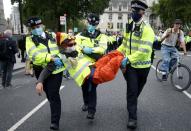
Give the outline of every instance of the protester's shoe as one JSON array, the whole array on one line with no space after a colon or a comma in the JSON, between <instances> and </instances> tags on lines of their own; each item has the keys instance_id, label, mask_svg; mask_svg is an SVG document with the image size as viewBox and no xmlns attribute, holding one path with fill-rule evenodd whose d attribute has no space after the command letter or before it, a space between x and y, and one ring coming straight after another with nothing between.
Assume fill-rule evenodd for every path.
<instances>
[{"instance_id":1,"label":"protester's shoe","mask_svg":"<svg viewBox=\"0 0 191 131\"><path fill-rule=\"evenodd\" d=\"M167 74L163 74L165 75L162 75L162 79L163 81L167 81Z\"/></svg>"},{"instance_id":2,"label":"protester's shoe","mask_svg":"<svg viewBox=\"0 0 191 131\"><path fill-rule=\"evenodd\" d=\"M84 104L82 107L82 111L86 112L88 110L88 106Z\"/></svg>"},{"instance_id":3,"label":"protester's shoe","mask_svg":"<svg viewBox=\"0 0 191 131\"><path fill-rule=\"evenodd\" d=\"M127 126L127 128L134 129L138 128L137 127L137 120L131 119L129 119Z\"/></svg>"},{"instance_id":4,"label":"protester's shoe","mask_svg":"<svg viewBox=\"0 0 191 131\"><path fill-rule=\"evenodd\" d=\"M94 119L94 117L95 113L89 112L88 111L87 119Z\"/></svg>"},{"instance_id":5,"label":"protester's shoe","mask_svg":"<svg viewBox=\"0 0 191 131\"><path fill-rule=\"evenodd\" d=\"M59 130L59 125L54 123L51 123L50 128L50 129L55 130Z\"/></svg>"}]
</instances>

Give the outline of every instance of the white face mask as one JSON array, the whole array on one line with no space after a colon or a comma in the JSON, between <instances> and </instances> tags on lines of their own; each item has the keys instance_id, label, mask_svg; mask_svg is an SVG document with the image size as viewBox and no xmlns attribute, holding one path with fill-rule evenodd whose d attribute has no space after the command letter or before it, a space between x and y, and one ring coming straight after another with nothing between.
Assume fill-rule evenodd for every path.
<instances>
[{"instance_id":1,"label":"white face mask","mask_svg":"<svg viewBox=\"0 0 191 131\"><path fill-rule=\"evenodd\" d=\"M74 46L70 47L67 47L65 51L67 53L71 53L71 52L76 50L76 47Z\"/></svg>"}]
</instances>

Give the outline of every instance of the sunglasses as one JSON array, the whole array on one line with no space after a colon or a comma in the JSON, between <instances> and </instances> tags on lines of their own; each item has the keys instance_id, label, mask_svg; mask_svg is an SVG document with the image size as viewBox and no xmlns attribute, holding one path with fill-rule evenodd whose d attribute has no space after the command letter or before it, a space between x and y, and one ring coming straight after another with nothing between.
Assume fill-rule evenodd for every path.
<instances>
[{"instance_id":1,"label":"sunglasses","mask_svg":"<svg viewBox=\"0 0 191 131\"><path fill-rule=\"evenodd\" d=\"M76 45L76 42L71 43L67 44L67 47L71 47Z\"/></svg>"}]
</instances>

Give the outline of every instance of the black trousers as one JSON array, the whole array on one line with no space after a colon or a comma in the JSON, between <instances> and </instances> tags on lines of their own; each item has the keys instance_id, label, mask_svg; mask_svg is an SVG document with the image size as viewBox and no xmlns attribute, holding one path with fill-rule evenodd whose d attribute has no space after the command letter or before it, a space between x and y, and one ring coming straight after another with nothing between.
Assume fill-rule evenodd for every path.
<instances>
[{"instance_id":1,"label":"black trousers","mask_svg":"<svg viewBox=\"0 0 191 131\"><path fill-rule=\"evenodd\" d=\"M48 100L50 104L51 116L51 123L54 123L59 124L59 122L61 114L61 101L59 92L62 81L62 76L63 72L56 74L52 74L46 78L44 82L43 81L44 89L44 90L46 94ZM35 71L35 76L38 78L42 69L34 69Z\"/></svg>"},{"instance_id":2,"label":"black trousers","mask_svg":"<svg viewBox=\"0 0 191 131\"><path fill-rule=\"evenodd\" d=\"M11 85L12 75L13 70L14 66L14 63L9 61L0 61L0 71L3 71L2 78L2 86L6 87L7 86Z\"/></svg>"},{"instance_id":3,"label":"black trousers","mask_svg":"<svg viewBox=\"0 0 191 131\"><path fill-rule=\"evenodd\" d=\"M97 98L97 93L96 91L97 85L91 82L89 84L89 79L86 79L83 85L82 86L82 92L84 104L88 106L88 112L94 113L96 112Z\"/></svg>"},{"instance_id":4,"label":"black trousers","mask_svg":"<svg viewBox=\"0 0 191 131\"><path fill-rule=\"evenodd\" d=\"M129 116L129 119L133 119L137 120L137 109L138 97L140 94L147 80L147 78L150 68L144 68L140 69L134 68L129 65L127 65L127 68L125 73L124 76L126 80L127 84L127 108Z\"/></svg>"}]
</instances>

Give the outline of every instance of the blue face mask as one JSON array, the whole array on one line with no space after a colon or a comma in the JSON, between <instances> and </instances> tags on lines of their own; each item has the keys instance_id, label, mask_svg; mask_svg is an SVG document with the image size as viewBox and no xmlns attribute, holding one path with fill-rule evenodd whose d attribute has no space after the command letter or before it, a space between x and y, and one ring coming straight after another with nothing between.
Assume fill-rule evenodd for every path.
<instances>
[{"instance_id":1,"label":"blue face mask","mask_svg":"<svg viewBox=\"0 0 191 131\"><path fill-rule=\"evenodd\" d=\"M40 26L39 28L36 28L32 30L32 34L37 36L41 36L43 34L43 30Z\"/></svg>"},{"instance_id":2,"label":"blue face mask","mask_svg":"<svg viewBox=\"0 0 191 131\"><path fill-rule=\"evenodd\" d=\"M88 32L91 33L95 32L96 26L91 25L89 24L87 28Z\"/></svg>"},{"instance_id":3,"label":"blue face mask","mask_svg":"<svg viewBox=\"0 0 191 131\"><path fill-rule=\"evenodd\" d=\"M138 22L142 17L142 15L137 12L132 12L132 18L134 22Z\"/></svg>"}]
</instances>

